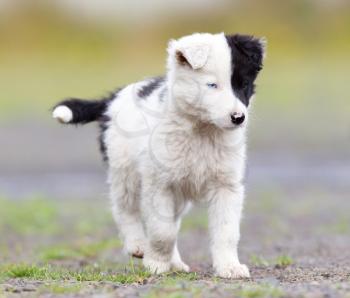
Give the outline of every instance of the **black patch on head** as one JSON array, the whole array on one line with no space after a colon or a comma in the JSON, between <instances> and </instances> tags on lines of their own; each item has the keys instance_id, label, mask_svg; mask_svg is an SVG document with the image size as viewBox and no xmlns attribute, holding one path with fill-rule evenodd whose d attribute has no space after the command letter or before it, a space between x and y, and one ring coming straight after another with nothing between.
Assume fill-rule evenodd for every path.
<instances>
[{"instance_id":1,"label":"black patch on head","mask_svg":"<svg viewBox=\"0 0 350 298\"><path fill-rule=\"evenodd\" d=\"M255 90L254 82L259 72L262 68L264 50L262 42L258 39L252 36L235 34L236 35L225 35L228 44L231 50L232 68L231 82L232 88L236 96L247 106L249 105L249 101Z\"/></svg>"},{"instance_id":2,"label":"black patch on head","mask_svg":"<svg viewBox=\"0 0 350 298\"><path fill-rule=\"evenodd\" d=\"M145 85L138 91L138 96L141 98L145 98L152 94L153 90L154 91L159 87L160 87L163 82L164 82L165 78L161 76L162 77L157 77L153 78Z\"/></svg>"}]
</instances>

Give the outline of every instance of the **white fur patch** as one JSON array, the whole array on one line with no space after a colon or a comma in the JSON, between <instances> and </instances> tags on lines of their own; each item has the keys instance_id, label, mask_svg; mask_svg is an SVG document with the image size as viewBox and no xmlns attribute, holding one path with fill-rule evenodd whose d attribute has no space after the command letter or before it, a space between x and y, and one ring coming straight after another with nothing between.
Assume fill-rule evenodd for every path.
<instances>
[{"instance_id":1,"label":"white fur patch","mask_svg":"<svg viewBox=\"0 0 350 298\"><path fill-rule=\"evenodd\" d=\"M54 118L63 123L68 123L73 119L73 115L72 111L66 106L62 105L55 108L52 114L53 118Z\"/></svg>"}]
</instances>

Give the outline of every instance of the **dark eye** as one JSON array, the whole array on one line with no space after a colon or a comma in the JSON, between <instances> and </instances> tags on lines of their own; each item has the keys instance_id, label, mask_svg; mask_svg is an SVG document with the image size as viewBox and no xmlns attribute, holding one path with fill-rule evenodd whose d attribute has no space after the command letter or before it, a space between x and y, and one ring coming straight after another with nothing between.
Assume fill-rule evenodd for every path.
<instances>
[{"instance_id":1,"label":"dark eye","mask_svg":"<svg viewBox=\"0 0 350 298\"><path fill-rule=\"evenodd\" d=\"M219 86L215 83L207 83L207 86L210 88L217 89L218 87Z\"/></svg>"}]
</instances>

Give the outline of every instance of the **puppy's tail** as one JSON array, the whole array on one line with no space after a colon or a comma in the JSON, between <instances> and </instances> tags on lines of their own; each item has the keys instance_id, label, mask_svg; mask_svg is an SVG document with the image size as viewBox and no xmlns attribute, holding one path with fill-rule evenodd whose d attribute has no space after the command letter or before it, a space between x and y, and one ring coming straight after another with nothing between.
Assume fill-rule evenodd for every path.
<instances>
[{"instance_id":1,"label":"puppy's tail","mask_svg":"<svg viewBox=\"0 0 350 298\"><path fill-rule=\"evenodd\" d=\"M66 124L84 124L101 119L101 118L106 110L109 103L112 99L106 98L107 99L95 100L69 99L63 101L57 104L53 109L52 116L60 122Z\"/></svg>"}]
</instances>

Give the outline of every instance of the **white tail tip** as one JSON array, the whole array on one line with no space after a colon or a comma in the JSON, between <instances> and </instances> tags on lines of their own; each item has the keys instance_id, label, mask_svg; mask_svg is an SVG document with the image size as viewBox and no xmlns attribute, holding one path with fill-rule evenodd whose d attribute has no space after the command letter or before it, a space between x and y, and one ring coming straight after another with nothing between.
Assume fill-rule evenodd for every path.
<instances>
[{"instance_id":1,"label":"white tail tip","mask_svg":"<svg viewBox=\"0 0 350 298\"><path fill-rule=\"evenodd\" d=\"M53 110L52 116L56 119L62 123L68 123L73 119L73 115L72 111L66 106L62 105L57 107Z\"/></svg>"}]
</instances>

